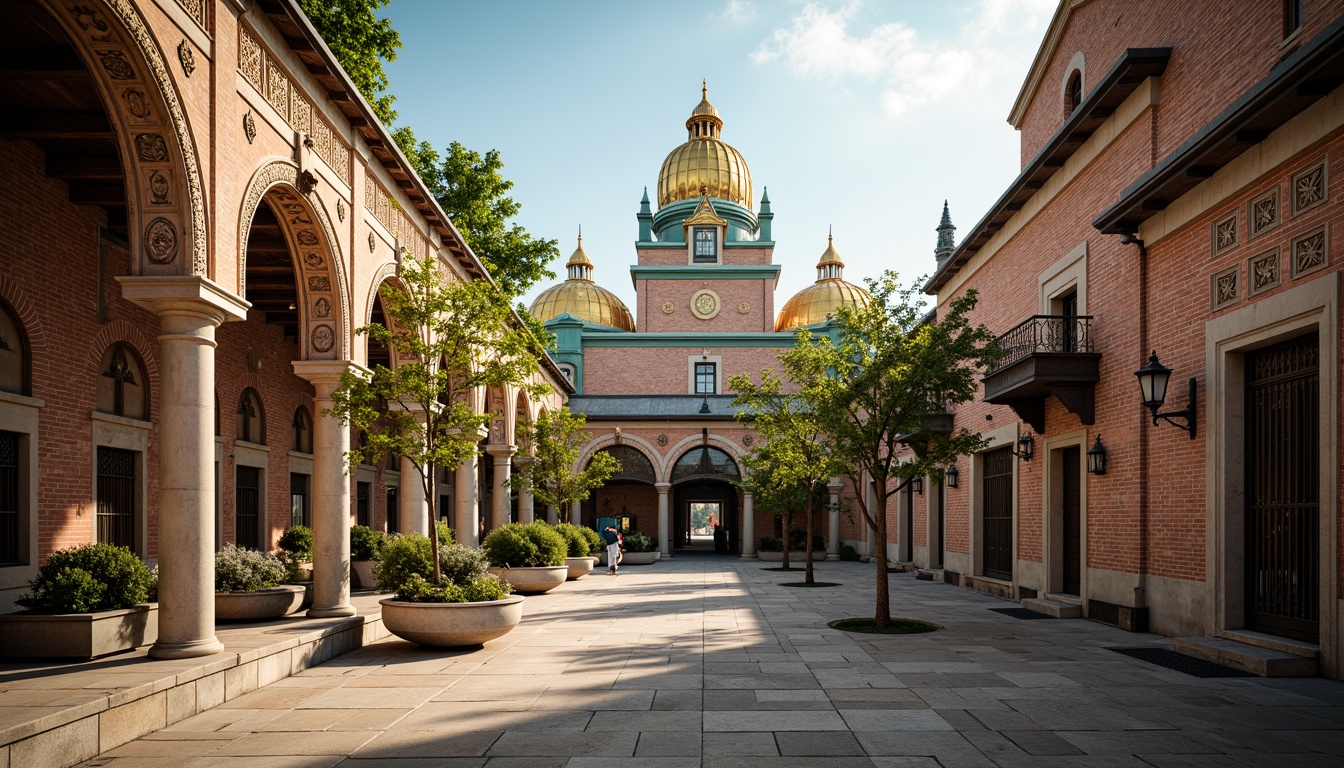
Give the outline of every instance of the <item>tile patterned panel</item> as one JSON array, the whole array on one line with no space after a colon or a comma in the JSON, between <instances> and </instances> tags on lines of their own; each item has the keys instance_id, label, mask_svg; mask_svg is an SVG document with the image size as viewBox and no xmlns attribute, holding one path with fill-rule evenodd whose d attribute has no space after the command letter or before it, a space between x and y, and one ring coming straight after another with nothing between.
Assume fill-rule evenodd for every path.
<instances>
[{"instance_id":1,"label":"tile patterned panel","mask_svg":"<svg viewBox=\"0 0 1344 768\"><path fill-rule=\"evenodd\" d=\"M1217 258L1236 248L1239 243L1238 232L1238 212L1234 211L1214 221L1211 227L1211 257Z\"/></svg>"},{"instance_id":2,"label":"tile patterned panel","mask_svg":"<svg viewBox=\"0 0 1344 768\"><path fill-rule=\"evenodd\" d=\"M1229 268L1213 274L1211 278L1211 310L1218 310L1232 305L1238 302L1240 297L1239 292L1239 265L1235 265Z\"/></svg>"},{"instance_id":3,"label":"tile patterned panel","mask_svg":"<svg viewBox=\"0 0 1344 768\"><path fill-rule=\"evenodd\" d=\"M1279 199L1279 188L1277 184L1274 187L1255 197L1248 203L1248 239L1252 239L1278 227L1281 221L1281 215Z\"/></svg>"},{"instance_id":4,"label":"tile patterned panel","mask_svg":"<svg viewBox=\"0 0 1344 768\"><path fill-rule=\"evenodd\" d=\"M1325 203L1328 197L1327 161L1323 156L1319 161L1291 176L1290 191L1292 206L1292 215L1295 216Z\"/></svg>"},{"instance_id":5,"label":"tile patterned panel","mask_svg":"<svg viewBox=\"0 0 1344 768\"><path fill-rule=\"evenodd\" d=\"M1326 226L1322 225L1311 230L1304 234L1294 238L1291 242L1291 255L1292 277L1297 278L1324 268L1329 263L1328 242L1328 230Z\"/></svg>"},{"instance_id":6,"label":"tile patterned panel","mask_svg":"<svg viewBox=\"0 0 1344 768\"><path fill-rule=\"evenodd\" d=\"M1280 248L1276 247L1250 258L1247 263L1248 286L1247 295L1254 295L1281 285L1281 269Z\"/></svg>"}]
</instances>

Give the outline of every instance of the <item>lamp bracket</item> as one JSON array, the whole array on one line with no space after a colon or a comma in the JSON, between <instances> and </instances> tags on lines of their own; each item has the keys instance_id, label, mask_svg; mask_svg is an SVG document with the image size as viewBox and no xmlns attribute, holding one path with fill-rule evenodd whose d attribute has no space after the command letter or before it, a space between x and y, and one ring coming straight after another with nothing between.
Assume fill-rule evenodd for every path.
<instances>
[{"instance_id":1,"label":"lamp bracket","mask_svg":"<svg viewBox=\"0 0 1344 768\"><path fill-rule=\"evenodd\" d=\"M1189 395L1187 408L1183 410L1164 413L1159 413L1157 408L1152 408L1152 424L1157 426L1161 420L1188 432L1191 440L1195 439L1197 435L1196 429L1197 407L1197 378L1192 376L1189 380ZM1180 418L1184 423L1175 420Z\"/></svg>"}]
</instances>

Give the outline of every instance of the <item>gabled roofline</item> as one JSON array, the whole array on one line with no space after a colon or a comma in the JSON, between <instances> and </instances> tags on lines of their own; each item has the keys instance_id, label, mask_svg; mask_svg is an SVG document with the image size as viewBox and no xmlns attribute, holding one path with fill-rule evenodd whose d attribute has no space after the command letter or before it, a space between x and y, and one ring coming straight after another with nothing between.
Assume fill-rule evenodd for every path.
<instances>
[{"instance_id":1,"label":"gabled roofline","mask_svg":"<svg viewBox=\"0 0 1344 768\"><path fill-rule=\"evenodd\" d=\"M1027 109L1040 87L1042 81L1066 28L1073 9L1082 5L1089 0L1061 0L1056 10L1017 97L1011 109L1007 120L1016 129L1020 130L1024 121Z\"/></svg>"},{"instance_id":2,"label":"gabled roofline","mask_svg":"<svg viewBox=\"0 0 1344 768\"><path fill-rule=\"evenodd\" d=\"M1148 78L1163 75L1171 54L1171 48L1131 48L1122 52L1115 63L1082 102L1055 132L984 216L967 234L941 268L937 270L923 288L926 293L936 293L986 244L1065 163L1111 115L1117 107Z\"/></svg>"}]
</instances>

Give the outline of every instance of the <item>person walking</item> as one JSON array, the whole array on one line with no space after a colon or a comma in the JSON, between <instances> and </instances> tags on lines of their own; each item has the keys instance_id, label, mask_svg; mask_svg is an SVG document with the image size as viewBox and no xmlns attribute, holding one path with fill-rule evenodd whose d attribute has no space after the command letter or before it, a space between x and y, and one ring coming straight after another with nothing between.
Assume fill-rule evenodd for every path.
<instances>
[{"instance_id":1,"label":"person walking","mask_svg":"<svg viewBox=\"0 0 1344 768\"><path fill-rule=\"evenodd\" d=\"M608 526L601 532L601 537L606 545L608 565L607 575L617 575L617 567L620 557L620 537L617 529L613 526Z\"/></svg>"}]
</instances>

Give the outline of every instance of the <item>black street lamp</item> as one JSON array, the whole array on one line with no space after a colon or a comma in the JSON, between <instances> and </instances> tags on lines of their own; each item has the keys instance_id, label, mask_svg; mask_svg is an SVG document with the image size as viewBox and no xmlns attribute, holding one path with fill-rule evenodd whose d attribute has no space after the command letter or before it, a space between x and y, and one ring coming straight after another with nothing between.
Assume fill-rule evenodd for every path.
<instances>
[{"instance_id":1,"label":"black street lamp","mask_svg":"<svg viewBox=\"0 0 1344 768\"><path fill-rule=\"evenodd\" d=\"M1087 452L1087 469L1088 473L1096 475L1102 475L1106 474L1106 469L1107 457L1105 449L1101 442L1099 432L1094 443L1094 444Z\"/></svg>"},{"instance_id":2,"label":"black street lamp","mask_svg":"<svg viewBox=\"0 0 1344 768\"><path fill-rule=\"evenodd\" d=\"M1142 404L1150 410L1154 427L1161 419L1190 433L1191 440L1196 437L1197 395L1196 393L1196 377L1189 378L1189 406L1181 411L1163 413L1159 412L1166 398L1168 384L1172 371L1160 363L1155 349L1151 354L1148 363L1135 372L1141 388ZM1182 419L1185 423L1179 423L1173 419Z\"/></svg>"},{"instance_id":3,"label":"black street lamp","mask_svg":"<svg viewBox=\"0 0 1344 768\"><path fill-rule=\"evenodd\" d=\"M1029 463L1034 456L1034 438L1029 434L1021 436L1016 442L1020 450L1009 450L1013 455Z\"/></svg>"},{"instance_id":4,"label":"black street lamp","mask_svg":"<svg viewBox=\"0 0 1344 768\"><path fill-rule=\"evenodd\" d=\"M956 465L951 465L945 472L945 483L947 488L958 488L959 471Z\"/></svg>"},{"instance_id":5,"label":"black street lamp","mask_svg":"<svg viewBox=\"0 0 1344 768\"><path fill-rule=\"evenodd\" d=\"M913 493L923 495L923 482L922 477L918 477L911 478L910 482Z\"/></svg>"}]
</instances>

